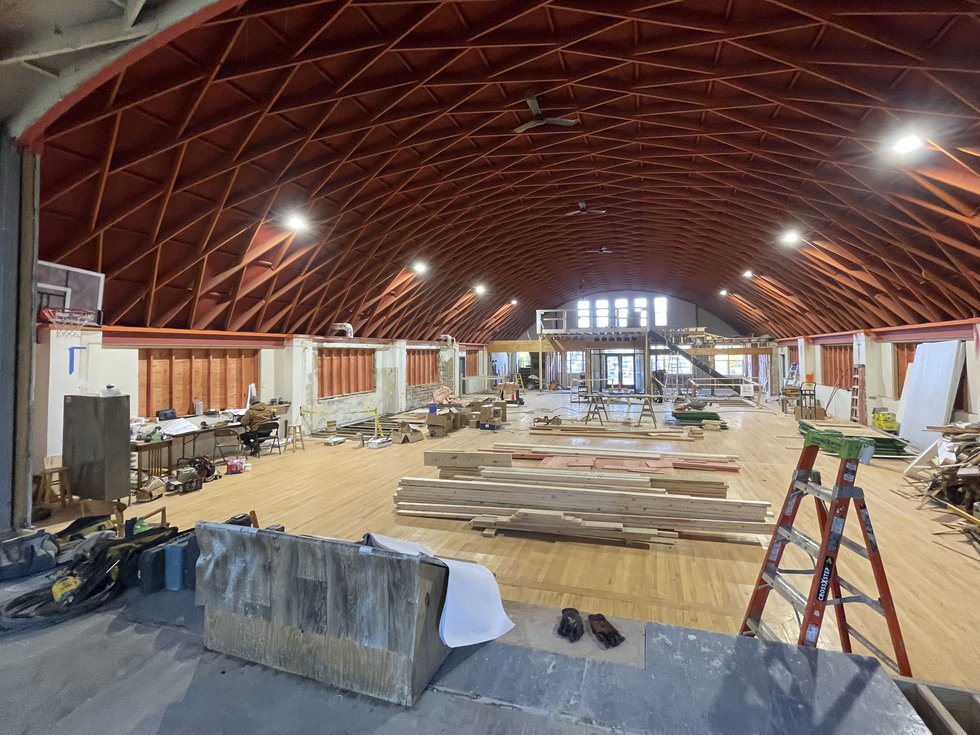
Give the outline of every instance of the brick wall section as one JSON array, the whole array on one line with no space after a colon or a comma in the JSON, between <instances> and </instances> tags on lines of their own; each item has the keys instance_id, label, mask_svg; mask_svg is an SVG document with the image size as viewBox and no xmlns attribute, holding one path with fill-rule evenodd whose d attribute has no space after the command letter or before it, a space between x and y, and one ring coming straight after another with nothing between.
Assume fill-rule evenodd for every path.
<instances>
[{"instance_id":1,"label":"brick wall section","mask_svg":"<svg viewBox=\"0 0 980 735\"><path fill-rule=\"evenodd\" d=\"M440 383L435 383L411 386L407 386L406 393L406 404L408 410L425 406L431 401L433 390L440 385L454 386L456 364L452 353L448 353L448 357L443 358L443 354L440 355L439 366Z\"/></svg>"},{"instance_id":2,"label":"brick wall section","mask_svg":"<svg viewBox=\"0 0 980 735\"><path fill-rule=\"evenodd\" d=\"M427 384L412 386L408 386L406 392L406 401L408 410L426 406L432 399L432 392L440 383Z\"/></svg>"}]
</instances>

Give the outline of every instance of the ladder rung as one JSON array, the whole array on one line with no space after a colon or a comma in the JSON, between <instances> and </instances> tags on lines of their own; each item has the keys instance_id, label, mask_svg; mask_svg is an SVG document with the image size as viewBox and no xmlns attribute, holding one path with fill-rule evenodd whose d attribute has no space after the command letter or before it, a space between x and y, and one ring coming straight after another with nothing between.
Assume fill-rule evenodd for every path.
<instances>
[{"instance_id":1,"label":"ladder rung","mask_svg":"<svg viewBox=\"0 0 980 735\"><path fill-rule=\"evenodd\" d=\"M820 544L812 538L792 527L780 527L778 530L779 535L786 540L799 546L809 553L814 558L818 556L820 548Z\"/></svg>"},{"instance_id":2,"label":"ladder rung","mask_svg":"<svg viewBox=\"0 0 980 735\"><path fill-rule=\"evenodd\" d=\"M791 604L798 613L804 614L807 606L807 600L803 593L790 584L778 574L772 575L768 573L764 573L762 577L772 588Z\"/></svg>"},{"instance_id":3,"label":"ladder rung","mask_svg":"<svg viewBox=\"0 0 980 735\"><path fill-rule=\"evenodd\" d=\"M846 537L841 536L840 541L841 545L842 545L865 559L869 559L867 549L862 545Z\"/></svg>"},{"instance_id":4,"label":"ladder rung","mask_svg":"<svg viewBox=\"0 0 980 735\"><path fill-rule=\"evenodd\" d=\"M756 637L765 640L774 641L778 641L779 639L768 625L761 620L757 622L750 619L746 620L746 625L753 633Z\"/></svg>"},{"instance_id":5,"label":"ladder rung","mask_svg":"<svg viewBox=\"0 0 980 735\"><path fill-rule=\"evenodd\" d=\"M873 598L843 578L842 579L838 573L837 580L841 588L854 596L846 602L861 602L866 604L880 614L884 616L884 611L879 601Z\"/></svg>"},{"instance_id":6,"label":"ladder rung","mask_svg":"<svg viewBox=\"0 0 980 735\"><path fill-rule=\"evenodd\" d=\"M894 659L879 647L874 644L852 626L847 623L846 628L849 635L857 640L877 657L898 672L898 666Z\"/></svg>"},{"instance_id":7,"label":"ladder rung","mask_svg":"<svg viewBox=\"0 0 980 735\"><path fill-rule=\"evenodd\" d=\"M820 544L814 539L792 527L784 527L778 529L779 535L786 540L791 542L799 546L808 552L812 557L816 558L819 554ZM869 558L866 548L850 539L842 536L839 541L842 545L866 559Z\"/></svg>"},{"instance_id":8,"label":"ladder rung","mask_svg":"<svg viewBox=\"0 0 980 735\"><path fill-rule=\"evenodd\" d=\"M815 483L796 480L794 483L796 489L803 492L813 495L828 503L832 502L834 498L834 493L831 489Z\"/></svg>"}]
</instances>

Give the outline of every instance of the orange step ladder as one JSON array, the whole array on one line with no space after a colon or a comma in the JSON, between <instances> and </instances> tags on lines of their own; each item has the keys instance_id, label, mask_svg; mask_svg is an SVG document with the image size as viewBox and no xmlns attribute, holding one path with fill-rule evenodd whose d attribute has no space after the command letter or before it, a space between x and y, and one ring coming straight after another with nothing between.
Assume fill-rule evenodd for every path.
<instances>
[{"instance_id":1,"label":"orange step ladder","mask_svg":"<svg viewBox=\"0 0 980 735\"><path fill-rule=\"evenodd\" d=\"M779 639L761 618L770 592L774 590L791 604L800 619L799 645L816 648L827 605L834 609L843 652L852 653L851 639L857 640L904 676L911 676L909 661L863 490L854 485L859 461L868 463L874 451L873 440L861 437L847 437L837 431L811 431L806 434L803 448L742 623L740 634L771 640ZM884 617L895 655L893 659L847 622L845 605L863 603ZM871 597L840 576L837 563L838 554L842 545L871 563L878 594L877 598ZM819 475L812 470L820 448L835 451L841 459L835 483L831 488L819 484ZM821 538L813 539L794 528L795 519L806 494L814 497ZM780 562L787 545L791 543L800 547L814 560L814 569L781 569ZM857 514L864 545L844 536L845 523L852 504ZM788 581L789 575L811 575L812 579L806 596Z\"/></svg>"}]
</instances>

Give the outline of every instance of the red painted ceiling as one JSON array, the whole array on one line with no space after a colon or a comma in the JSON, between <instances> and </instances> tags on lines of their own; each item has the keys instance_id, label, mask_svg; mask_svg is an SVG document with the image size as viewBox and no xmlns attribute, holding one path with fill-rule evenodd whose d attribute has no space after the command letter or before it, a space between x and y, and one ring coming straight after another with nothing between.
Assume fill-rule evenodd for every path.
<instances>
[{"instance_id":1,"label":"red painted ceiling","mask_svg":"<svg viewBox=\"0 0 980 735\"><path fill-rule=\"evenodd\" d=\"M562 304L579 294L620 289L656 290L698 303L745 330L782 336L970 317L980 312L980 28L976 3L965 0L709 0L669 2L592 0L423 2L410 0L249 1L130 63L121 60L110 79L31 135L42 141L41 258L105 272L107 324L319 333L334 321L351 321L362 336L428 338L447 332L465 341L518 334L532 321L534 309ZM511 130L531 118L524 93L538 93L545 115L580 120L575 127L542 126L520 135ZM886 151L889 139L914 128L929 144L904 160ZM308 212L312 231L297 236L282 227L287 213ZM797 227L806 242L792 248L777 243L781 230ZM580 199L606 214L566 216ZM431 266L424 278L406 269L418 258ZM477 281L489 288L483 297L471 293Z\"/></svg>"}]
</instances>

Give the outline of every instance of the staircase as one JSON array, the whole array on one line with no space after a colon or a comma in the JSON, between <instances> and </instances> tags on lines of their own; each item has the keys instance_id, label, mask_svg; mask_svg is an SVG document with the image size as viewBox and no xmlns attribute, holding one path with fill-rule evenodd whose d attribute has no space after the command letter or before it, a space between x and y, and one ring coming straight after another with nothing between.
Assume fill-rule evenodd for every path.
<instances>
[{"instance_id":1,"label":"staircase","mask_svg":"<svg viewBox=\"0 0 980 735\"><path fill-rule=\"evenodd\" d=\"M666 346L668 350L690 361L693 367L713 378L720 379L728 379L729 376L724 375L714 369L711 365L695 356L673 343L660 333L654 330L650 330L648 334L651 344L658 344Z\"/></svg>"}]
</instances>

